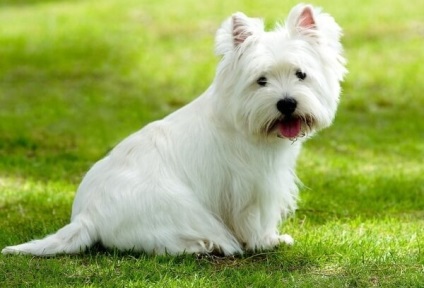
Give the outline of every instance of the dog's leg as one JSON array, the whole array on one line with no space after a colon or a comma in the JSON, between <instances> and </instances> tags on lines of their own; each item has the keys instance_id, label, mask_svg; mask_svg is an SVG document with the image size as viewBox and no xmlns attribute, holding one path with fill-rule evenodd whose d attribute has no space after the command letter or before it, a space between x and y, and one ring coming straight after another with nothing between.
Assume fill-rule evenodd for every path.
<instances>
[{"instance_id":1,"label":"dog's leg","mask_svg":"<svg viewBox=\"0 0 424 288\"><path fill-rule=\"evenodd\" d=\"M145 182L130 194L125 197L125 201L115 201L114 207L115 211L110 215L120 215L121 219L117 222L112 218L105 219L100 230L101 242L108 247L113 247L123 250L145 251L150 254L166 254L197 253L202 254L216 252L228 255L242 253L241 247L235 238L218 218L206 208L202 204L191 189L172 176L166 176L160 183L154 182Z\"/></svg>"},{"instance_id":2,"label":"dog's leg","mask_svg":"<svg viewBox=\"0 0 424 288\"><path fill-rule=\"evenodd\" d=\"M237 223L235 226L235 232L244 244L246 249L254 251L259 250L266 250L271 249L280 244L293 245L294 241L290 235L286 234L279 234L277 230L278 225L281 219L279 206L269 204L267 209L260 209L258 205L252 205L242 211L237 219Z\"/></svg>"}]
</instances>

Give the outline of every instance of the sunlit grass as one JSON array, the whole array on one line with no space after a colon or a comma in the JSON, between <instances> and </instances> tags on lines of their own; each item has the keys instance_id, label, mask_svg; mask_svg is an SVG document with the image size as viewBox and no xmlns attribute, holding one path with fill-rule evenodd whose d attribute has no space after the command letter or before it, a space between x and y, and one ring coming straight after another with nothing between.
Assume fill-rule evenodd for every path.
<instances>
[{"instance_id":1,"label":"sunlit grass","mask_svg":"<svg viewBox=\"0 0 424 288\"><path fill-rule=\"evenodd\" d=\"M401 0L383 1L336 2L330 0L317 3L334 16L344 29L344 41L349 70L338 115L333 126L319 134L305 145L298 164L298 173L304 184L298 211L294 217L281 226L281 230L294 236L296 243L292 248L282 247L270 252L233 258L197 257L191 255L151 257L141 254L106 251L99 246L82 255L42 259L27 257L0 257L0 287L84 286L101 287L226 287L424 287L423 268L424 187L422 155L424 155L423 108L424 40L423 1L406 4ZM213 55L213 39L220 22L236 11L265 18L267 27L272 27L275 21L282 21L295 1L183 1L172 2L127 0L77 1L0 1L0 246L15 244L52 233L69 221L74 192L82 176L93 163L104 155L121 139L144 125L177 109L204 91L213 78L218 58Z\"/></svg>"}]
</instances>

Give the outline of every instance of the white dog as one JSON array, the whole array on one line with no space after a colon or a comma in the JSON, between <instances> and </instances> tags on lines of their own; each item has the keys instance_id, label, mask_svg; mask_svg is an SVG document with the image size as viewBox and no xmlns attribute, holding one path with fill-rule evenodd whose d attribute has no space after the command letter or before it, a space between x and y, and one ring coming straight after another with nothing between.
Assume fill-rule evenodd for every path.
<instances>
[{"instance_id":1,"label":"white dog","mask_svg":"<svg viewBox=\"0 0 424 288\"><path fill-rule=\"evenodd\" d=\"M71 223L43 239L4 248L2 254L54 255L61 253L78 253L98 242L106 247L160 254L197 253L219 252L228 255L250 250L269 249L281 243L292 244L294 240L288 235L280 235L278 229L280 221L295 209L298 195L295 172L295 163L303 141L314 132L330 125L335 115L339 100L340 84L346 71L340 42L341 30L332 17L308 5L298 5L292 9L284 26L279 24L274 31L265 32L263 21L237 13L224 22L216 35L216 53L222 56L214 81L205 93L189 104L163 119L152 123L125 139L107 156L95 164L87 174L80 185L73 204Z\"/></svg>"}]
</instances>

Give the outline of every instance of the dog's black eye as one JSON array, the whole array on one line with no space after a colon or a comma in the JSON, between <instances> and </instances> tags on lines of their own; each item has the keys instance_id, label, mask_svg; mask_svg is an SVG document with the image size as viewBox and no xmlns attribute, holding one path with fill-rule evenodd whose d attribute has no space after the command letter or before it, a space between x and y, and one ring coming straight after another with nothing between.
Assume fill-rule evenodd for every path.
<instances>
[{"instance_id":1,"label":"dog's black eye","mask_svg":"<svg viewBox=\"0 0 424 288\"><path fill-rule=\"evenodd\" d=\"M257 84L263 87L267 85L267 78L262 76L263 77L258 78L256 82L257 82Z\"/></svg>"},{"instance_id":2,"label":"dog's black eye","mask_svg":"<svg viewBox=\"0 0 424 288\"><path fill-rule=\"evenodd\" d=\"M298 80L304 80L306 77L307 76L306 73L302 72L301 70L297 70L295 75L300 79Z\"/></svg>"}]
</instances>

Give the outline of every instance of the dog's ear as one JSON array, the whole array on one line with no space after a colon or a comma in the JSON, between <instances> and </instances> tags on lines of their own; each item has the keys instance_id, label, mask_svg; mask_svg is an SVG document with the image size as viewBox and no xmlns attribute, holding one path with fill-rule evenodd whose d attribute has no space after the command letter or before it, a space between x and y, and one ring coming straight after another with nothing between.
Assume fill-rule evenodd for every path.
<instances>
[{"instance_id":1,"label":"dog's ear","mask_svg":"<svg viewBox=\"0 0 424 288\"><path fill-rule=\"evenodd\" d=\"M321 12L321 9L315 8L310 5L299 4L291 10L287 19L285 27L286 27L290 37L296 38L300 37L313 44L324 48L319 50L323 52L328 56L326 61L334 61L333 67L337 67L338 76L341 81L344 75L347 71L344 66L346 62L342 55L343 53L343 49L340 40L342 34L342 30L331 15Z\"/></svg>"},{"instance_id":2,"label":"dog's ear","mask_svg":"<svg viewBox=\"0 0 424 288\"><path fill-rule=\"evenodd\" d=\"M241 12L237 12L227 19L218 30L216 34L215 41L215 50L217 55L223 55L230 51L232 51L243 43L251 36L264 31L264 25L262 20L257 18L250 18Z\"/></svg>"},{"instance_id":3,"label":"dog's ear","mask_svg":"<svg viewBox=\"0 0 424 288\"><path fill-rule=\"evenodd\" d=\"M325 43L331 45L340 46L338 45L342 33L341 29L332 16L326 13L322 13L320 8L315 8L310 5L300 4L292 8L286 22L286 27L291 37L300 36L307 36L311 39L322 44Z\"/></svg>"},{"instance_id":4,"label":"dog's ear","mask_svg":"<svg viewBox=\"0 0 424 288\"><path fill-rule=\"evenodd\" d=\"M313 9L311 6L307 5L308 6L304 6L300 13L300 15L297 20L297 26L301 29L316 29L316 22L314 18L314 14Z\"/></svg>"},{"instance_id":5,"label":"dog's ear","mask_svg":"<svg viewBox=\"0 0 424 288\"><path fill-rule=\"evenodd\" d=\"M286 22L286 26L291 36L302 35L316 37L317 25L315 17L315 12L313 7L309 5L300 4L292 8L290 12Z\"/></svg>"}]
</instances>

